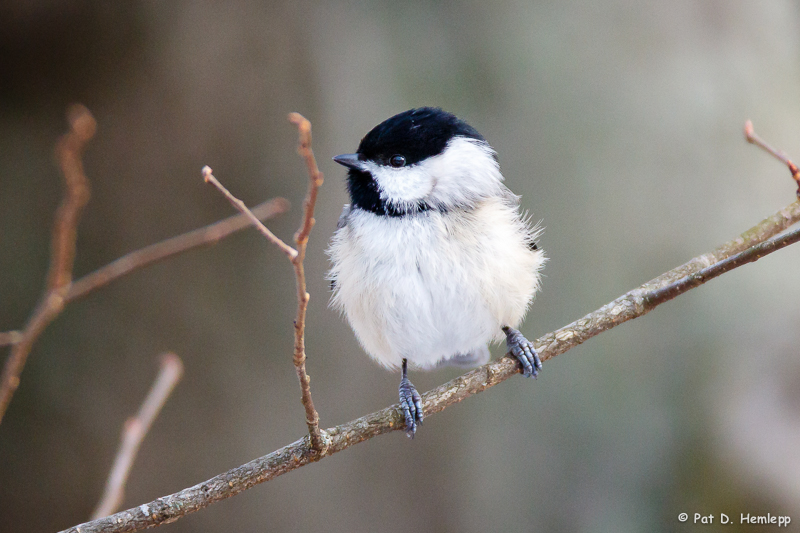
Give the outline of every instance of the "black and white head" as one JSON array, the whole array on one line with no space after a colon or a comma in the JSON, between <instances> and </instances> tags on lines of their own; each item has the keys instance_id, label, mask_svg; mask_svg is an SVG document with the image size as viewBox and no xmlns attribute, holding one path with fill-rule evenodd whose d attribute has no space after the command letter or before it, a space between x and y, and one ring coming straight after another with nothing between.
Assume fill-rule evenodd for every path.
<instances>
[{"instance_id":1,"label":"black and white head","mask_svg":"<svg viewBox=\"0 0 800 533\"><path fill-rule=\"evenodd\" d=\"M504 189L495 153L486 141L475 129L455 116L440 109L425 107L407 111L393 116L372 129L361 141L356 153L337 156L332 159L348 168L348 188L353 208L359 208L379 215L400 216L428 210L448 211L455 208L472 206L480 199L501 194Z\"/></svg>"}]
</instances>

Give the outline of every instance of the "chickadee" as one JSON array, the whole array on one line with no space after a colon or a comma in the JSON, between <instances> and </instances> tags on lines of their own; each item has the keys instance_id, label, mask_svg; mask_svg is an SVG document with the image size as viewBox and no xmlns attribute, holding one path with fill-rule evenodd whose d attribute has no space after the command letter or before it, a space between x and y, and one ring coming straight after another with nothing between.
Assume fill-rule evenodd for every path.
<instances>
[{"instance_id":1,"label":"chickadee","mask_svg":"<svg viewBox=\"0 0 800 533\"><path fill-rule=\"evenodd\" d=\"M515 328L521 322L538 287L545 257L534 241L539 232L519 210L518 197L504 186L494 150L473 127L442 109L424 107L400 113L379 124L362 139L356 153L336 156L333 160L348 168L347 186L351 203L345 206L329 248L332 265L329 275L333 289L332 305L344 313L366 353L383 366L402 370L399 394L408 436L413 437L424 416L419 393L407 377L407 365L426 371L443 365L478 366L489 361L488 343L506 339L508 350L520 363L525 377L535 377L542 366L534 346Z\"/></svg>"}]
</instances>

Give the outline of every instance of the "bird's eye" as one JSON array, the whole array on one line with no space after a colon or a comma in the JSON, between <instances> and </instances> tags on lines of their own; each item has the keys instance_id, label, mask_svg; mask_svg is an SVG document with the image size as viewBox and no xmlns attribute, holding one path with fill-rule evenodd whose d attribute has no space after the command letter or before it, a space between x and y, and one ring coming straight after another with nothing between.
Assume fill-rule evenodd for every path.
<instances>
[{"instance_id":1,"label":"bird's eye","mask_svg":"<svg viewBox=\"0 0 800 533\"><path fill-rule=\"evenodd\" d=\"M404 156L400 155L395 155L390 158L390 163L393 167L397 168L405 166L406 162L406 160Z\"/></svg>"}]
</instances>

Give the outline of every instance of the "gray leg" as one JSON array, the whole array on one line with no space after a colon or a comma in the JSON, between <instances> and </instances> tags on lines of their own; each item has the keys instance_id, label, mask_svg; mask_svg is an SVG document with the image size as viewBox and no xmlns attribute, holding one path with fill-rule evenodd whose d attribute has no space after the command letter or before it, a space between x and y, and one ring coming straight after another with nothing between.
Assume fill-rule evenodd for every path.
<instances>
[{"instance_id":1,"label":"gray leg","mask_svg":"<svg viewBox=\"0 0 800 533\"><path fill-rule=\"evenodd\" d=\"M506 335L507 339L507 345L509 353L519 361L522 367L524 377L536 377L538 373L542 368L542 364L536 351L532 343L525 338L518 330L504 325L502 329Z\"/></svg>"},{"instance_id":2,"label":"gray leg","mask_svg":"<svg viewBox=\"0 0 800 533\"><path fill-rule=\"evenodd\" d=\"M422 425L423 419L423 412L421 404L421 398L416 389L407 377L407 359L403 359L402 366L402 377L399 389L400 406L404 414L406 426L405 430L408 437L413 438L418 425Z\"/></svg>"}]
</instances>

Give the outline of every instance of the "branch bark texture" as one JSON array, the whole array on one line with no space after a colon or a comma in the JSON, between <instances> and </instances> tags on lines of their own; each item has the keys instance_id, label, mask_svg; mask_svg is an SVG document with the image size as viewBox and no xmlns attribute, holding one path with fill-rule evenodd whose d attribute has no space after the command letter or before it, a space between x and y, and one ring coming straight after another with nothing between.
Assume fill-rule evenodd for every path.
<instances>
[{"instance_id":1,"label":"branch bark texture","mask_svg":"<svg viewBox=\"0 0 800 533\"><path fill-rule=\"evenodd\" d=\"M323 454L315 450L307 436L269 454L189 488L117 514L73 527L61 533L101 533L135 531L171 522L220 500L233 496L247 489L366 440L404 427L403 415L395 405L327 430L328 445ZM800 231L769 240L800 220L800 201L797 201L711 252L699 256L630 291L586 316L538 339L535 344L543 362L561 354L595 336L624 322L642 316L661 304L727 271L757 259L800 239ZM470 371L424 394L421 399L426 417L506 380L520 372L519 364L509 356Z\"/></svg>"}]
</instances>

